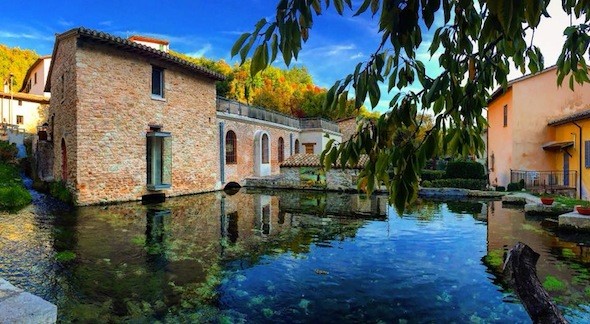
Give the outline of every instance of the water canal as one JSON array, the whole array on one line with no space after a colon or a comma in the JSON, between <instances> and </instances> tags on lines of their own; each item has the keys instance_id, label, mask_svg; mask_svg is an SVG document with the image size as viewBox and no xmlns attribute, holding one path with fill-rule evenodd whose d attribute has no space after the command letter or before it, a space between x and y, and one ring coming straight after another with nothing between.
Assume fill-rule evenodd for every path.
<instances>
[{"instance_id":1,"label":"water canal","mask_svg":"<svg viewBox=\"0 0 590 324\"><path fill-rule=\"evenodd\" d=\"M78 208L70 208L34 192L34 204L16 213L0 213L0 275L14 284L58 305L60 322L145 322L270 322L275 323L322 322L358 323L473 322L479 323L530 322L525 310L496 273L503 249L523 240L541 255L538 265L539 277L571 322L590 322L590 237L553 233L540 227L541 219L525 217L522 210L503 208L500 202L423 202L401 216L386 206L384 198L348 194L243 190L235 194L216 193L174 198L156 206L134 203Z\"/></svg>"}]
</instances>

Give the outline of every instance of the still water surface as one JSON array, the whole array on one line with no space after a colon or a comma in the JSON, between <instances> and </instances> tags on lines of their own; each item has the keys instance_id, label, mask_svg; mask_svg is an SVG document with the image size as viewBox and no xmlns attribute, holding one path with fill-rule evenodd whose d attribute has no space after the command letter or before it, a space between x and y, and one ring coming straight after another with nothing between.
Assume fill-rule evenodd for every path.
<instances>
[{"instance_id":1,"label":"still water surface","mask_svg":"<svg viewBox=\"0 0 590 324\"><path fill-rule=\"evenodd\" d=\"M70 208L34 192L34 204L14 214L0 213L0 277L58 305L59 321L136 322L280 322L403 323L427 322L526 323L530 321L524 309L500 278L497 267L484 261L486 255L498 255L518 241L525 242L541 255L538 265L539 276L568 318L576 324L590 321L590 237L558 235L542 228L539 219L525 217L521 210L503 208L500 202L423 202L402 216L386 206L384 197L366 197L358 195L276 191L242 191L236 194L214 193L170 199L159 205L131 203L97 207Z\"/></svg>"}]
</instances>

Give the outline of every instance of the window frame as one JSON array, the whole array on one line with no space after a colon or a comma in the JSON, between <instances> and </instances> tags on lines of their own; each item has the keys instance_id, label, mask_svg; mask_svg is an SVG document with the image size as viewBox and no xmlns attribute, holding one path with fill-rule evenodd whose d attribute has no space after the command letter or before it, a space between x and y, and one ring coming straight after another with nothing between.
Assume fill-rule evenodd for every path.
<instances>
[{"instance_id":1,"label":"window frame","mask_svg":"<svg viewBox=\"0 0 590 324\"><path fill-rule=\"evenodd\" d=\"M146 133L146 185L148 190L153 191L158 191L171 188L171 183L166 183L163 181L164 173L164 153L165 149L164 146L166 143L163 139L171 137L171 133L158 130L154 130ZM159 169L154 170L154 167L151 160L155 149L150 145L154 145L150 143L157 140L161 141L160 142L160 151L158 152L160 155L160 164ZM159 178L160 181L154 181L154 171L159 171L159 175L155 175L156 179Z\"/></svg>"},{"instance_id":2,"label":"window frame","mask_svg":"<svg viewBox=\"0 0 590 324\"><path fill-rule=\"evenodd\" d=\"M507 127L508 125L508 105L504 105L503 108L503 127Z\"/></svg>"},{"instance_id":3,"label":"window frame","mask_svg":"<svg viewBox=\"0 0 590 324\"><path fill-rule=\"evenodd\" d=\"M19 125L24 125L24 116L22 115L16 115L16 124ZM20 123L19 121L20 118Z\"/></svg>"},{"instance_id":4,"label":"window frame","mask_svg":"<svg viewBox=\"0 0 590 324\"><path fill-rule=\"evenodd\" d=\"M228 164L237 164L237 137L236 133L232 130L228 130L226 133L225 140L225 163ZM228 149L230 146L231 143L231 150Z\"/></svg>"},{"instance_id":5,"label":"window frame","mask_svg":"<svg viewBox=\"0 0 590 324\"><path fill-rule=\"evenodd\" d=\"M280 163L284 161L284 141L283 137L279 137L278 140L278 148L277 146L278 154L278 162Z\"/></svg>"},{"instance_id":6,"label":"window frame","mask_svg":"<svg viewBox=\"0 0 590 324\"><path fill-rule=\"evenodd\" d=\"M158 66L152 65L151 84L151 95L152 99L165 99L165 72L164 74L165 69ZM156 72L159 72L159 84L160 92L155 94L154 89L154 77Z\"/></svg>"},{"instance_id":7,"label":"window frame","mask_svg":"<svg viewBox=\"0 0 590 324\"><path fill-rule=\"evenodd\" d=\"M298 139L296 139L294 143L295 147L295 154L299 154L300 152L300 143Z\"/></svg>"},{"instance_id":8,"label":"window frame","mask_svg":"<svg viewBox=\"0 0 590 324\"><path fill-rule=\"evenodd\" d=\"M270 140L268 135L264 133L261 137L261 163L264 164L269 164L270 162L270 153L269 148Z\"/></svg>"}]
</instances>

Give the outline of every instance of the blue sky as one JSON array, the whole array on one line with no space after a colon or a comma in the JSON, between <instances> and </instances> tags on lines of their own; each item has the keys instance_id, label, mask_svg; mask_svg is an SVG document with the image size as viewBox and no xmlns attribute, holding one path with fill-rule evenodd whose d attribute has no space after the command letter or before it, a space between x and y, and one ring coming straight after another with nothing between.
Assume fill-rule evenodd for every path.
<instances>
[{"instance_id":1,"label":"blue sky","mask_svg":"<svg viewBox=\"0 0 590 324\"><path fill-rule=\"evenodd\" d=\"M81 0L55 1L51 0L41 1L33 0L24 2L18 1L3 1L0 11L0 43L13 47L33 49L41 55L51 54L55 35L75 27L83 26L123 37L137 34L168 39L172 49L186 54L236 62L230 59L230 48L241 33L252 31L254 25L261 17L272 18L277 1L273 0L207 0L149 1L106 0L102 1ZM307 67L317 85L330 88L334 81L353 71L356 63L367 59L376 48L380 38L377 32L377 22L368 15L352 18L350 11L342 18L331 9L316 19L309 39L295 64ZM567 18L554 14L555 18L541 26L534 39L547 55L546 60L547 67L555 62L558 52L556 41L560 36ZM436 57L425 64L432 73L438 69ZM380 110L385 110L390 96L384 96L379 106ZM560 2L553 0L555 14L559 10ZM427 48L431 37L427 34L423 36ZM512 76L517 77L516 71Z\"/></svg>"}]
</instances>

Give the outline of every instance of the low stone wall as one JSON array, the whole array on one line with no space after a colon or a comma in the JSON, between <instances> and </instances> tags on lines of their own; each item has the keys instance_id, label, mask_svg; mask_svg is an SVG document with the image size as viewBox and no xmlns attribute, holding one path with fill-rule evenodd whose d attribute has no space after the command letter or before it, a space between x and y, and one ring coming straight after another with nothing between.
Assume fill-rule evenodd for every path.
<instances>
[{"instance_id":1,"label":"low stone wall","mask_svg":"<svg viewBox=\"0 0 590 324\"><path fill-rule=\"evenodd\" d=\"M590 232L590 216L582 215L575 211L569 213L563 214L558 217L559 227L560 230L570 230L577 231Z\"/></svg>"},{"instance_id":2,"label":"low stone wall","mask_svg":"<svg viewBox=\"0 0 590 324\"><path fill-rule=\"evenodd\" d=\"M281 174L274 176L255 178L250 178L246 180L245 186L250 187L276 188L291 189L322 190L339 191L357 191L357 178L359 170L355 169L332 169L325 173L318 167L281 167Z\"/></svg>"},{"instance_id":3,"label":"low stone wall","mask_svg":"<svg viewBox=\"0 0 590 324\"><path fill-rule=\"evenodd\" d=\"M0 323L55 323L57 320L57 307L39 297L26 292L14 286L7 281L0 278Z\"/></svg>"}]
</instances>

